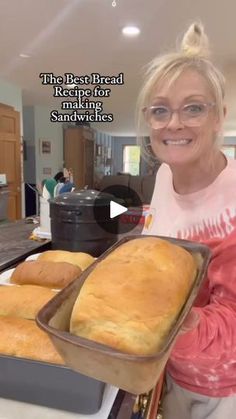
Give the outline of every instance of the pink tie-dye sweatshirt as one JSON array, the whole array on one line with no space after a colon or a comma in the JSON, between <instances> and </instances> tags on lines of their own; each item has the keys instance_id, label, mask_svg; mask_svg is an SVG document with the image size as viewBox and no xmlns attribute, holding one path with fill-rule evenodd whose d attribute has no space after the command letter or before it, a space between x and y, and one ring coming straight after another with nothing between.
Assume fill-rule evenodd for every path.
<instances>
[{"instance_id":1,"label":"pink tie-dye sweatshirt","mask_svg":"<svg viewBox=\"0 0 236 419\"><path fill-rule=\"evenodd\" d=\"M214 397L222 397L236 394L236 160L228 159L226 167L212 184L206 188L196 193L185 195L179 195L173 189L171 169L164 163L158 171L151 206L151 212L154 217L148 228L143 230L143 234L154 234L189 239L207 244L212 250L212 259L209 266L207 278L194 306L200 317L200 322L196 328L178 337L167 366L167 370L174 380L181 386L191 391Z\"/></svg>"}]
</instances>

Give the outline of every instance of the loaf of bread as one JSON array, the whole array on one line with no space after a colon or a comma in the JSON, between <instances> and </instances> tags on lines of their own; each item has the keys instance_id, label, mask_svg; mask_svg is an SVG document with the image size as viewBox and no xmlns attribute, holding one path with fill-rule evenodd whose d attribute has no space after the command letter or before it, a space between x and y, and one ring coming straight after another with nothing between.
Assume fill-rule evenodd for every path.
<instances>
[{"instance_id":1,"label":"loaf of bread","mask_svg":"<svg viewBox=\"0 0 236 419\"><path fill-rule=\"evenodd\" d=\"M62 364L64 363L61 357L56 350L45 332L41 331L34 321L30 320L12 317L0 317L0 328L1 332L0 347L0 354L36 360L56 364Z\"/></svg>"},{"instance_id":2,"label":"loaf of bread","mask_svg":"<svg viewBox=\"0 0 236 419\"><path fill-rule=\"evenodd\" d=\"M18 265L14 271L9 282L22 285L27 284L38 285L51 288L58 289L63 288L75 279L81 274L81 269L77 266L74 265L67 262L59 262L41 261L35 260L37 261L26 261Z\"/></svg>"},{"instance_id":3,"label":"loaf of bread","mask_svg":"<svg viewBox=\"0 0 236 419\"><path fill-rule=\"evenodd\" d=\"M96 266L87 278L78 296L73 309L70 324L71 333L109 346L123 352L139 355L147 355L154 354L163 347L165 339L174 323L187 297L196 276L197 267L194 257L187 251L181 247L173 244L166 240L162 240L154 237L144 237L131 240L118 247Z\"/></svg>"},{"instance_id":4,"label":"loaf of bread","mask_svg":"<svg viewBox=\"0 0 236 419\"><path fill-rule=\"evenodd\" d=\"M6 285L2 285L0 288L0 316L6 316L19 317L27 319L35 319L38 312L47 302L55 296L56 292L48 288L32 285L20 285L22 286L14 285L10 286Z\"/></svg>"},{"instance_id":5,"label":"loaf of bread","mask_svg":"<svg viewBox=\"0 0 236 419\"><path fill-rule=\"evenodd\" d=\"M37 260L43 261L64 262L68 262L75 265L80 267L83 271L84 270L90 265L94 262L95 259L90 255L86 253L80 252L73 252L61 250L51 250L43 252L39 255Z\"/></svg>"}]
</instances>

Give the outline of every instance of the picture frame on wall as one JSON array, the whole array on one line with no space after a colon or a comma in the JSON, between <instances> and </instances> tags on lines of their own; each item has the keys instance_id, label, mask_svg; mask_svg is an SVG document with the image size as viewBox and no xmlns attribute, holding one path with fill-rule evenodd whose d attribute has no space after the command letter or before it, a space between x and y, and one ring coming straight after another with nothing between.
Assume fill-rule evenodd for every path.
<instances>
[{"instance_id":1,"label":"picture frame on wall","mask_svg":"<svg viewBox=\"0 0 236 419\"><path fill-rule=\"evenodd\" d=\"M40 139L40 153L43 154L51 154L51 140L47 139Z\"/></svg>"}]
</instances>

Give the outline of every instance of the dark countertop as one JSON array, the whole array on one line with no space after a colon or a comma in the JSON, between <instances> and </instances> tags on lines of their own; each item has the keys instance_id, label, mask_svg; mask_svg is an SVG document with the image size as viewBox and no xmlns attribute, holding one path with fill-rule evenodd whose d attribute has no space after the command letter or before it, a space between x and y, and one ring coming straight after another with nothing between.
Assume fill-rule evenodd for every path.
<instances>
[{"instance_id":1,"label":"dark countertop","mask_svg":"<svg viewBox=\"0 0 236 419\"><path fill-rule=\"evenodd\" d=\"M0 223L0 272L8 268L13 266L17 263L24 259L31 254L39 252L46 250L50 247L50 240L37 241L29 239L30 234L38 225L31 223L27 223L26 220L19 220L21 221L10 222L6 222Z\"/></svg>"}]
</instances>

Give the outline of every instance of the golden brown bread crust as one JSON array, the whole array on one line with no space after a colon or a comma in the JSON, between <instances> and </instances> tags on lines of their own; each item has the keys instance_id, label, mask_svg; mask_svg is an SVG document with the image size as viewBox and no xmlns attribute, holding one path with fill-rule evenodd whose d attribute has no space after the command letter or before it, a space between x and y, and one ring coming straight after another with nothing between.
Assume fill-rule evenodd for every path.
<instances>
[{"instance_id":1,"label":"golden brown bread crust","mask_svg":"<svg viewBox=\"0 0 236 419\"><path fill-rule=\"evenodd\" d=\"M81 274L81 270L78 266L65 262L61 262L41 261L35 260L37 261L26 261L18 265L14 271L9 282L21 285L27 284L38 285L46 287L58 289L63 288L75 279Z\"/></svg>"},{"instance_id":2,"label":"golden brown bread crust","mask_svg":"<svg viewBox=\"0 0 236 419\"><path fill-rule=\"evenodd\" d=\"M84 270L90 265L94 262L94 258L90 255L86 253L80 252L73 252L61 250L50 250L44 252L39 255L37 260L46 261L63 262L68 262L80 267L83 271Z\"/></svg>"},{"instance_id":3,"label":"golden brown bread crust","mask_svg":"<svg viewBox=\"0 0 236 419\"><path fill-rule=\"evenodd\" d=\"M196 274L196 263L191 254L182 248L167 241L153 237L133 239L122 245L100 262L87 278L82 288L74 306L71 318L70 329L71 333L102 343L127 353L145 355L154 354L163 346L164 338L168 333L186 299Z\"/></svg>"},{"instance_id":4,"label":"golden brown bread crust","mask_svg":"<svg viewBox=\"0 0 236 419\"><path fill-rule=\"evenodd\" d=\"M10 286L8 285L0 286L0 316L8 316L19 317L27 319L35 319L38 312L47 302L55 296L56 292L48 288L32 285L20 285L22 286L14 285Z\"/></svg>"},{"instance_id":5,"label":"golden brown bread crust","mask_svg":"<svg viewBox=\"0 0 236 419\"><path fill-rule=\"evenodd\" d=\"M56 350L45 332L41 331L34 321L25 319L10 317L0 317L0 328L1 332L0 347L0 354L30 359L57 364L62 364L64 363L61 357Z\"/></svg>"}]
</instances>

